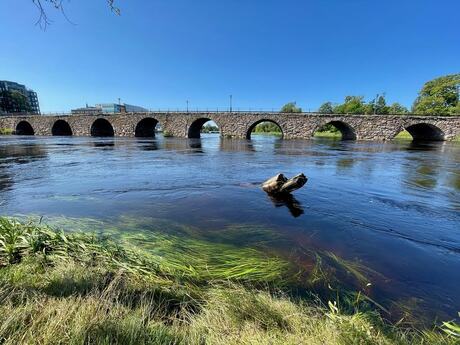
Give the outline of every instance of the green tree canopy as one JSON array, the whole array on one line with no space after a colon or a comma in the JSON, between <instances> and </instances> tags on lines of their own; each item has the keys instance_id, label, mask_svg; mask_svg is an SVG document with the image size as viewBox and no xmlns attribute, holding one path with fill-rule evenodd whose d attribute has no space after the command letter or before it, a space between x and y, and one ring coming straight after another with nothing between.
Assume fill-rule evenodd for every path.
<instances>
[{"instance_id":1,"label":"green tree canopy","mask_svg":"<svg viewBox=\"0 0 460 345\"><path fill-rule=\"evenodd\" d=\"M334 112L334 108L332 103L330 102L325 102L319 107L318 112L322 114L333 114Z\"/></svg>"},{"instance_id":2,"label":"green tree canopy","mask_svg":"<svg viewBox=\"0 0 460 345\"><path fill-rule=\"evenodd\" d=\"M375 111L374 113L380 115L389 113L389 108L386 104L386 100L384 95L380 95L377 99L378 100L374 103Z\"/></svg>"},{"instance_id":3,"label":"green tree canopy","mask_svg":"<svg viewBox=\"0 0 460 345\"><path fill-rule=\"evenodd\" d=\"M281 133L281 131L280 127L276 124L272 122L268 121L264 121L266 122L259 123L254 129L254 132L259 133Z\"/></svg>"},{"instance_id":4,"label":"green tree canopy","mask_svg":"<svg viewBox=\"0 0 460 345\"><path fill-rule=\"evenodd\" d=\"M381 95L369 102L365 102L363 96L347 96L342 104L338 104L334 106L331 102L324 102L318 110L319 113L326 114L330 114L334 113L339 114L375 114L379 115L390 114L407 114L408 112L407 108L398 103L394 103L389 106L387 105L385 95Z\"/></svg>"},{"instance_id":5,"label":"green tree canopy","mask_svg":"<svg viewBox=\"0 0 460 345\"><path fill-rule=\"evenodd\" d=\"M460 74L453 74L437 78L430 81L426 82L420 91L417 98L414 103L412 109L415 114L429 115L433 114L440 115L445 115L458 113L460 82Z\"/></svg>"},{"instance_id":6,"label":"green tree canopy","mask_svg":"<svg viewBox=\"0 0 460 345\"><path fill-rule=\"evenodd\" d=\"M396 102L395 102L388 107L389 112L387 113L392 114L401 115L409 113L408 109L402 105Z\"/></svg>"},{"instance_id":7,"label":"green tree canopy","mask_svg":"<svg viewBox=\"0 0 460 345\"><path fill-rule=\"evenodd\" d=\"M450 114L455 115L460 115L460 101L458 102L456 107L452 107L450 110Z\"/></svg>"},{"instance_id":8,"label":"green tree canopy","mask_svg":"<svg viewBox=\"0 0 460 345\"><path fill-rule=\"evenodd\" d=\"M299 107L297 107L295 102L289 102L282 107L280 111L284 113L298 113L302 112L302 109Z\"/></svg>"},{"instance_id":9,"label":"green tree canopy","mask_svg":"<svg viewBox=\"0 0 460 345\"><path fill-rule=\"evenodd\" d=\"M365 114L367 110L365 103L362 96L346 96L344 103L338 105L334 107L334 113L339 114Z\"/></svg>"}]
</instances>

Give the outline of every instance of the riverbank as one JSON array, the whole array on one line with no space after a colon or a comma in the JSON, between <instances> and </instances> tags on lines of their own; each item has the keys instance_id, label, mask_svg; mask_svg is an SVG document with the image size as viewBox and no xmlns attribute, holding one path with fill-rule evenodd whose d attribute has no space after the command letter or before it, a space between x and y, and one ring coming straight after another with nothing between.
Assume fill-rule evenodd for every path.
<instances>
[{"instance_id":1,"label":"riverbank","mask_svg":"<svg viewBox=\"0 0 460 345\"><path fill-rule=\"evenodd\" d=\"M377 309L362 308L359 293L354 301L334 300L325 301L313 296L309 298L292 297L278 282L283 278L277 273L287 270L282 261L272 258L262 258L251 252L239 253L245 258L239 258L222 248L215 248L224 255L223 262L209 261L204 264L180 251L157 256L129 242L88 233L65 233L32 223L23 224L0 217L0 336L3 344L33 343L48 344L90 343L97 344L300 344L457 344L459 339L448 335L437 327L427 330L399 327L384 321ZM166 248L165 239L156 243L145 239L148 246ZM195 247L197 253L202 248L204 258L209 247ZM182 246L199 246L185 241Z\"/></svg>"},{"instance_id":2,"label":"riverbank","mask_svg":"<svg viewBox=\"0 0 460 345\"><path fill-rule=\"evenodd\" d=\"M339 139L343 136L342 135L340 131L316 131L314 135L314 137L323 138L335 138Z\"/></svg>"}]
</instances>

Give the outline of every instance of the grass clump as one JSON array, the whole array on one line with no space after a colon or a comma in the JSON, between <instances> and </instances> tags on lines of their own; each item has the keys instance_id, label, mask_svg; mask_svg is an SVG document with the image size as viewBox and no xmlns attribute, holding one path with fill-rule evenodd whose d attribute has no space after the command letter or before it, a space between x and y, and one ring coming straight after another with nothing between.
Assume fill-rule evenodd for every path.
<instances>
[{"instance_id":1,"label":"grass clump","mask_svg":"<svg viewBox=\"0 0 460 345\"><path fill-rule=\"evenodd\" d=\"M400 132L393 138L395 139L397 139L402 140L400 139L407 140L413 140L413 138L411 134L408 131L404 130Z\"/></svg>"},{"instance_id":2,"label":"grass clump","mask_svg":"<svg viewBox=\"0 0 460 345\"><path fill-rule=\"evenodd\" d=\"M175 253L186 258L173 261L173 254L165 255L166 250L177 250L177 246L166 247L162 242L172 238L153 238L150 249L136 250L134 242L114 241L108 238L84 233L65 233L31 223L23 224L14 220L0 218L0 344L456 344L455 323L446 323L443 327L454 331L447 333L440 328L431 330L400 329L385 322L377 311L363 311L345 312L339 302L325 304L292 297L271 282L262 287L264 275L252 280L248 277L256 273L252 271L244 273L246 269L232 268L242 273L234 276L213 261L205 246L198 246L198 242L184 242L182 250ZM231 266L236 257L229 254L232 247L228 246L225 257L228 267L240 267L238 263ZM344 262L339 263L358 275L361 267ZM252 256L246 267L250 268L258 257L252 252L241 252ZM202 249L209 260L208 267L198 258ZM341 261L330 254L329 260ZM156 244L162 249L156 253L154 248ZM190 269L182 268L188 260Z\"/></svg>"},{"instance_id":3,"label":"grass clump","mask_svg":"<svg viewBox=\"0 0 460 345\"><path fill-rule=\"evenodd\" d=\"M12 128L0 128L0 135L12 135L14 131Z\"/></svg>"}]
</instances>

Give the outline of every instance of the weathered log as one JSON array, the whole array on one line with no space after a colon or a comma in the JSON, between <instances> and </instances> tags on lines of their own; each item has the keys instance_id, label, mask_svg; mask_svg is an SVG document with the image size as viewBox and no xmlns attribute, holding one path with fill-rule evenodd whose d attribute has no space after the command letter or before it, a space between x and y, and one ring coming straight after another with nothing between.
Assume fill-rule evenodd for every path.
<instances>
[{"instance_id":1,"label":"weathered log","mask_svg":"<svg viewBox=\"0 0 460 345\"><path fill-rule=\"evenodd\" d=\"M283 174L279 174L266 181L262 184L262 189L269 194L287 194L292 192L304 186L308 179L304 174L300 174L288 180Z\"/></svg>"},{"instance_id":2,"label":"weathered log","mask_svg":"<svg viewBox=\"0 0 460 345\"><path fill-rule=\"evenodd\" d=\"M301 188L307 183L308 179L304 174L298 174L284 183L280 189L280 193L290 193L296 190Z\"/></svg>"},{"instance_id":3,"label":"weathered log","mask_svg":"<svg viewBox=\"0 0 460 345\"><path fill-rule=\"evenodd\" d=\"M266 181L262 184L262 189L267 193L275 193L279 192L279 191L283 185L285 183L288 181L286 177L282 174L280 173Z\"/></svg>"}]
</instances>

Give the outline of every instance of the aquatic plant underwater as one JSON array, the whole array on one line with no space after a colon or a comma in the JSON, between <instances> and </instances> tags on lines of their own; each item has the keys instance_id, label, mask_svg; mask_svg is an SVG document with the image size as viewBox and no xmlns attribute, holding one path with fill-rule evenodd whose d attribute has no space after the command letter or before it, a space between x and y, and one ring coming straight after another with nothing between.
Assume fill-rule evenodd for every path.
<instances>
[{"instance_id":1,"label":"aquatic plant underwater","mask_svg":"<svg viewBox=\"0 0 460 345\"><path fill-rule=\"evenodd\" d=\"M14 219L0 218L0 344L87 344L310 344L459 344L459 325L449 321L426 330L386 321L384 309L366 295L367 275L374 273L359 263L345 260L332 253L307 253L314 259L308 270L303 271L280 255L262 251L270 237L277 241L283 240L268 230L254 227L249 233L245 226L229 227L218 233L201 232L197 229L156 222L161 231L143 230L143 220L121 219L120 224L135 230L123 234L107 227L103 232L66 232L34 222L21 222ZM351 275L356 281L357 292L341 288L337 278L340 274ZM292 286L312 293L292 294ZM314 293L325 285L330 294ZM248 234L241 243L242 233ZM95 223L87 226L94 229Z\"/></svg>"}]
</instances>

